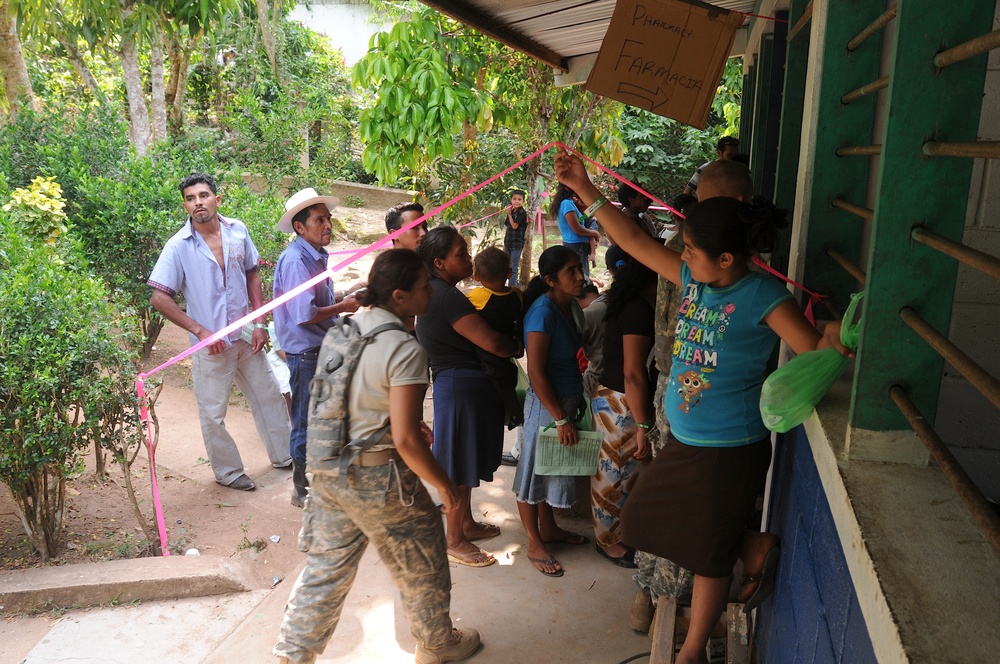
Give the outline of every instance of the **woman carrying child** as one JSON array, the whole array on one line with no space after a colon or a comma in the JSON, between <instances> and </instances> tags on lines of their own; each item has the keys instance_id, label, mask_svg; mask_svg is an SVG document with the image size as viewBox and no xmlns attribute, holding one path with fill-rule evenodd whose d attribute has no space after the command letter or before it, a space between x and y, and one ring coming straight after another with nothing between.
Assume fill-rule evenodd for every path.
<instances>
[{"instance_id":1,"label":"woman carrying child","mask_svg":"<svg viewBox=\"0 0 1000 664\"><path fill-rule=\"evenodd\" d=\"M830 346L848 354L839 341L839 323L828 325L823 336L805 319L791 295L777 279L749 270L751 255L772 249L784 217L773 208L753 209L738 200L720 197L708 199L691 208L683 225L684 253L678 253L658 243L600 196L579 159L561 150L555 159L558 180L575 189L616 243L644 264L683 289L674 345L671 379L663 407L672 431L666 444L639 479L622 513L623 542L671 560L695 573L690 627L676 661L680 664L707 663L705 647L726 603L734 565L739 558L746 573L739 598L749 611L773 591L778 552L778 539L773 535L745 529L770 463L770 436L761 419L758 404L765 366L777 340L783 340L796 354Z\"/></svg>"},{"instance_id":2,"label":"woman carrying child","mask_svg":"<svg viewBox=\"0 0 1000 664\"><path fill-rule=\"evenodd\" d=\"M591 479L591 504L598 552L615 565L635 569L634 550L622 544L620 515L646 461L651 458L651 447L647 437L656 426L648 361L654 338L654 312L657 278L654 272L624 253L615 268L614 280L606 295L602 360L602 373L591 403L597 430L604 433L597 472ZM613 245L607 255L618 255L617 246Z\"/></svg>"},{"instance_id":3,"label":"woman carrying child","mask_svg":"<svg viewBox=\"0 0 1000 664\"><path fill-rule=\"evenodd\" d=\"M537 570L547 576L558 577L564 575L563 568L546 546L553 543L587 544L587 537L563 530L556 524L552 507L570 508L577 499L575 477L541 476L534 473L537 441L540 427L555 426L561 445L577 444L576 422L587 407L582 395L583 385L576 354L582 344L583 314L576 299L583 292L584 280L579 254L568 247L557 245L545 250L539 258L539 274L530 281L526 289L524 326L530 388L525 398L523 440L513 486L516 496L519 515L529 540L527 557Z\"/></svg>"},{"instance_id":4,"label":"woman carrying child","mask_svg":"<svg viewBox=\"0 0 1000 664\"><path fill-rule=\"evenodd\" d=\"M432 299L426 314L419 317L416 326L417 338L429 355L433 382L434 430L434 456L459 488L457 508L447 514L448 559L455 563L472 567L484 567L496 563L495 558L472 542L498 536L501 530L495 525L474 521L471 508L471 490L483 481L491 481L500 464L503 444L504 410L499 394L480 364L477 348L502 358L509 358L519 350L515 340L492 329L456 285L471 275L473 268L466 241L453 226L442 226L430 230L424 237L417 251L431 274Z\"/></svg>"},{"instance_id":5,"label":"woman carrying child","mask_svg":"<svg viewBox=\"0 0 1000 664\"><path fill-rule=\"evenodd\" d=\"M313 474L298 544L307 554L306 566L293 587L273 654L284 663L311 664L325 649L334 632L365 549L371 540L399 590L416 644L416 662L460 661L472 655L479 647L480 637L474 629L454 630L449 612L451 581L440 515L421 480L435 486L448 513L458 504L459 490L433 457L421 427L423 398L428 376L427 354L403 327L402 319L426 312L431 295L427 271L417 254L401 248L383 253L374 261L366 290L357 294L358 303L372 308L353 317L363 334L387 324L397 326L377 333L359 358L348 396L349 440L366 439L390 423L392 432L350 465L346 482L336 475Z\"/></svg>"}]
</instances>

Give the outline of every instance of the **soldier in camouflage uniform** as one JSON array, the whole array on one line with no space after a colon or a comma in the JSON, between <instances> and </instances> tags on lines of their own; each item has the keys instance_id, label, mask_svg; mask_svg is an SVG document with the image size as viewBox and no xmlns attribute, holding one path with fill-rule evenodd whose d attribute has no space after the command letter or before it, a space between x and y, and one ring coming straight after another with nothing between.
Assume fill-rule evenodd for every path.
<instances>
[{"instance_id":1,"label":"soldier in camouflage uniform","mask_svg":"<svg viewBox=\"0 0 1000 664\"><path fill-rule=\"evenodd\" d=\"M299 539L299 548L307 553L307 565L293 587L274 653L283 663L312 664L332 637L367 543L372 542L400 592L404 609L416 642L416 664L430 664L467 659L479 648L479 635L474 629L454 630L450 616L450 577L442 518L420 479L436 487L446 510L454 508L460 492L434 458L421 426L423 396L429 377L427 355L414 338L401 328L404 317L425 313L431 296L427 270L414 251L398 249L382 253L373 264L367 291L358 294L359 304L372 307L354 317L362 334L389 322L400 326L377 334L361 355L353 375L347 403L350 440L364 440L388 424L390 412L396 415L390 432L348 467L346 483L336 474L313 472Z\"/></svg>"}]
</instances>

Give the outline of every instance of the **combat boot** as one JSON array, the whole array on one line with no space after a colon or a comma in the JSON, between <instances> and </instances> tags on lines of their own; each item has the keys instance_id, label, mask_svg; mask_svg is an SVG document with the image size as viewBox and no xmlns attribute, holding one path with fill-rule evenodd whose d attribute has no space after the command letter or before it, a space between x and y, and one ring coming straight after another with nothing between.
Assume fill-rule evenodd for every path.
<instances>
[{"instance_id":1,"label":"combat boot","mask_svg":"<svg viewBox=\"0 0 1000 664\"><path fill-rule=\"evenodd\" d=\"M293 493L291 499L291 505L301 508L305 506L304 505L308 492L309 483L306 474L306 464L297 460L293 460L293 472L292 476L293 482Z\"/></svg>"},{"instance_id":2,"label":"combat boot","mask_svg":"<svg viewBox=\"0 0 1000 664\"><path fill-rule=\"evenodd\" d=\"M473 655L478 649L480 645L480 635L475 629L467 628L461 630L453 628L451 638L445 643L435 648L430 648L422 644L417 644L415 655L415 664L440 664L465 660Z\"/></svg>"}]
</instances>

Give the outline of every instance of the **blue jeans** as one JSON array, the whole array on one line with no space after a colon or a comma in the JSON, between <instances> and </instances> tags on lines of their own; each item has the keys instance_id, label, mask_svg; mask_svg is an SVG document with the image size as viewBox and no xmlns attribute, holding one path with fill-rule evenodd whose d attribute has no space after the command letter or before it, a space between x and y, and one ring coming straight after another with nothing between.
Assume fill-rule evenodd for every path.
<instances>
[{"instance_id":1,"label":"blue jeans","mask_svg":"<svg viewBox=\"0 0 1000 664\"><path fill-rule=\"evenodd\" d=\"M318 351L309 351L299 354L285 353L290 375L292 422L292 428L290 438L290 454L293 459L304 464L306 460L307 430L309 406L309 385L317 369L318 357Z\"/></svg>"},{"instance_id":2,"label":"blue jeans","mask_svg":"<svg viewBox=\"0 0 1000 664\"><path fill-rule=\"evenodd\" d=\"M590 275L590 262L589 258L590 254L590 244L589 240L587 242L577 243L563 242L564 246L568 247L577 253L581 261L581 265L585 279L589 281Z\"/></svg>"},{"instance_id":3,"label":"blue jeans","mask_svg":"<svg viewBox=\"0 0 1000 664\"><path fill-rule=\"evenodd\" d=\"M505 248L506 253L510 256L512 274L509 281L509 286L520 286L518 275L520 259L523 250L523 246L518 248Z\"/></svg>"}]
</instances>

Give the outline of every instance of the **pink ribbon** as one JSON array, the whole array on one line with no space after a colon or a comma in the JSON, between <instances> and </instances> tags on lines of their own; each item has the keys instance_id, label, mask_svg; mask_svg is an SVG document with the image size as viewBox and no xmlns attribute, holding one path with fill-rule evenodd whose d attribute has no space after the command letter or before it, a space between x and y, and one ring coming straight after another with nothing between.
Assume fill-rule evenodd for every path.
<instances>
[{"instance_id":1,"label":"pink ribbon","mask_svg":"<svg viewBox=\"0 0 1000 664\"><path fill-rule=\"evenodd\" d=\"M785 282L790 284L796 288L810 296L804 312L804 315L811 324L815 326L815 317L813 311L813 305L828 297L828 296L815 293L809 290L802 285L789 278L765 263L755 255L752 259L754 264Z\"/></svg>"},{"instance_id":2,"label":"pink ribbon","mask_svg":"<svg viewBox=\"0 0 1000 664\"><path fill-rule=\"evenodd\" d=\"M166 528L155 470L155 447L152 442L152 426L149 419L144 386L145 379L182 360L217 341L225 338L231 333L334 275L338 271L369 254L387 245L407 231L499 179L552 148L562 148L572 153L621 182L628 185L651 200L679 217L684 218L683 214L632 182L561 142L552 141L512 165L371 244L359 249L341 250L329 253L338 255L349 254L347 258L280 296L202 340L149 371L139 373L136 382L136 390L140 405L140 421L146 425L147 439L146 443L149 455L154 507L162 555L169 556L169 551ZM812 293L761 262L762 267L811 295L807 316L811 322L811 304L823 297ZM539 233L542 233L542 212L539 208L537 218ZM470 225L503 211L464 224L458 228Z\"/></svg>"}]
</instances>

